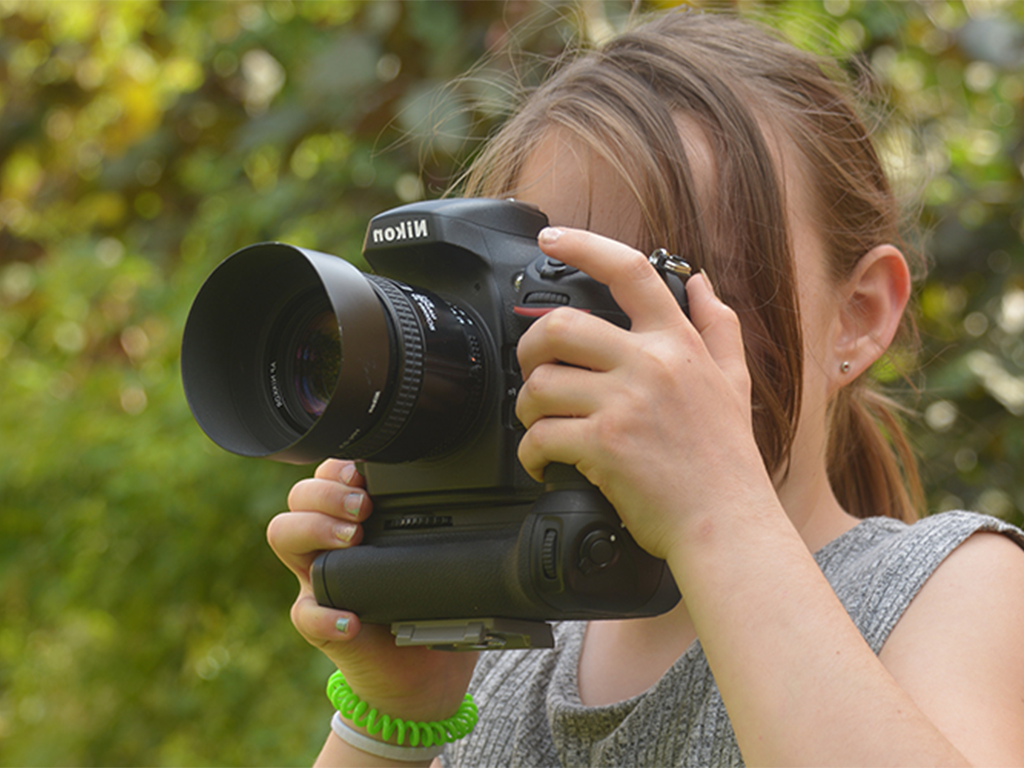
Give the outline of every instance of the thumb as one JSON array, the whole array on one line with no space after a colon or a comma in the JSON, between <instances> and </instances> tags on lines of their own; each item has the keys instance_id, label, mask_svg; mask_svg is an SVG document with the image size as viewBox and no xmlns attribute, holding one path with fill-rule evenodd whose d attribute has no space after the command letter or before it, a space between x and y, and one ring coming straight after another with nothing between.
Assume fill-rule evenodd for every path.
<instances>
[{"instance_id":1,"label":"thumb","mask_svg":"<svg viewBox=\"0 0 1024 768\"><path fill-rule=\"evenodd\" d=\"M738 393L744 396L744 402L749 402L750 390L750 376L746 360L741 325L737 314L717 297L709 278L703 271L687 280L686 286L691 322L700 335L711 357Z\"/></svg>"}]
</instances>

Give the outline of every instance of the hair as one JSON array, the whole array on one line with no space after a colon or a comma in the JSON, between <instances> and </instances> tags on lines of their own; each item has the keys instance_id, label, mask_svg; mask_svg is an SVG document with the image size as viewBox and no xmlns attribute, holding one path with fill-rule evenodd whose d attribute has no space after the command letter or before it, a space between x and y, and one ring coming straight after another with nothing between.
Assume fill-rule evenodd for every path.
<instances>
[{"instance_id":1,"label":"hair","mask_svg":"<svg viewBox=\"0 0 1024 768\"><path fill-rule=\"evenodd\" d=\"M862 256L879 244L900 243L900 210L871 140L837 65L792 47L756 24L728 15L672 11L656 17L565 64L527 98L518 112L498 131L464 176L460 192L469 196L514 196L523 164L545 132L560 131L610 165L632 193L641 213L640 229L631 244L645 252L662 245L708 271L720 295L740 316L751 377L754 432L765 464L774 475L783 475L787 470L800 410L803 348L791 235L787 223L783 168L772 152L781 137L789 138L817 209L811 212L826 249L827 267L837 285L851 273ZM916 519L923 498L913 456L892 402L873 389L868 375L843 387L830 405L827 465L837 500L853 515ZM713 183L698 187L679 121L694 125L709 146L715 169ZM903 317L902 339L914 338L911 320Z\"/></svg>"}]
</instances>

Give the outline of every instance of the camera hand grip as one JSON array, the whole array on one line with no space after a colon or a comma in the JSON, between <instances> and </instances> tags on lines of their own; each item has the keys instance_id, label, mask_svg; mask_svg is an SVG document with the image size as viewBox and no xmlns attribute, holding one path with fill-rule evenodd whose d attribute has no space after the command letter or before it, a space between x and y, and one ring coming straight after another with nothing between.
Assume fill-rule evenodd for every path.
<instances>
[{"instance_id":1,"label":"camera hand grip","mask_svg":"<svg viewBox=\"0 0 1024 768\"><path fill-rule=\"evenodd\" d=\"M532 505L513 510L502 525L481 525L486 516L474 511L461 518L456 514L450 527L395 533L402 518L391 519L391 532L381 536L369 531L361 546L322 553L313 564L314 593L321 604L353 611L366 622L387 624L404 621L498 617L539 621L650 616L671 609L680 597L667 565L641 549L622 525L609 501L571 466L551 465L546 474L546 489Z\"/></svg>"}]
</instances>

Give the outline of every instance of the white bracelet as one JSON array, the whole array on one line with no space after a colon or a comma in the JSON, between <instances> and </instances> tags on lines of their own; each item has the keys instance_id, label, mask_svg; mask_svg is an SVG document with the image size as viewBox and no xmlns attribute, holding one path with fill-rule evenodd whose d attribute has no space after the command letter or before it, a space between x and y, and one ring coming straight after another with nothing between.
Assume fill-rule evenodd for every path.
<instances>
[{"instance_id":1,"label":"white bracelet","mask_svg":"<svg viewBox=\"0 0 1024 768\"><path fill-rule=\"evenodd\" d=\"M353 747L373 755L387 759L401 761L414 762L431 760L443 752L445 745L441 744L425 747L411 747L395 745L379 741L353 729L344 721L339 712L335 711L331 724L331 728L338 737Z\"/></svg>"}]
</instances>

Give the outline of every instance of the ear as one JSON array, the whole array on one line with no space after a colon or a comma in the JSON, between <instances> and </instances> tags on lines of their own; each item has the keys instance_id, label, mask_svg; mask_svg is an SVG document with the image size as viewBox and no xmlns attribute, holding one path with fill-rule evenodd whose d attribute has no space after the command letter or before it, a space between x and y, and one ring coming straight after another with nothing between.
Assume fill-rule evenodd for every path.
<instances>
[{"instance_id":1,"label":"ear","mask_svg":"<svg viewBox=\"0 0 1024 768\"><path fill-rule=\"evenodd\" d=\"M834 358L831 373L830 389L834 392L869 368L889 347L898 329L911 292L911 280L908 266L902 253L892 245L882 245L871 250L860 259L850 277L841 288L841 305L833 348ZM844 363L849 363L849 370L844 371Z\"/></svg>"}]
</instances>

